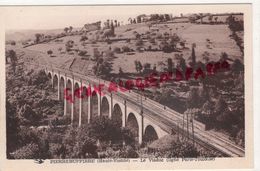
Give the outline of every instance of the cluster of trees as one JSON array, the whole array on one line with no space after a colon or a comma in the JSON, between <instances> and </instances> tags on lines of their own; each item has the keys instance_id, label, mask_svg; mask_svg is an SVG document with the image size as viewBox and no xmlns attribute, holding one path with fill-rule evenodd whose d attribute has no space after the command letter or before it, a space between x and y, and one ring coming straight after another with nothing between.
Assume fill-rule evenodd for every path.
<instances>
[{"instance_id":1,"label":"cluster of trees","mask_svg":"<svg viewBox=\"0 0 260 171\"><path fill-rule=\"evenodd\" d=\"M138 157L135 148L135 141L132 134L130 130L126 128L121 128L116 120L112 120L104 116L102 117L93 118L93 121L89 124L84 125L78 128L78 127L57 128L55 127L49 129L41 130L26 128L20 129L16 142L19 142L19 147L10 154L9 152L9 158L22 159L32 159L67 158L101 158L108 157L133 158Z\"/></svg>"},{"instance_id":2,"label":"cluster of trees","mask_svg":"<svg viewBox=\"0 0 260 171\"><path fill-rule=\"evenodd\" d=\"M67 27L65 27L64 30L65 33L68 34L66 33L71 33L73 29L73 27L71 26Z\"/></svg>"},{"instance_id":3,"label":"cluster of trees","mask_svg":"<svg viewBox=\"0 0 260 171\"><path fill-rule=\"evenodd\" d=\"M174 34L170 36L166 36L166 34L163 40L159 46L159 47L162 51L166 53L170 53L174 51L176 51L176 47L177 43L181 40L180 39L177 35L178 34Z\"/></svg>"},{"instance_id":4,"label":"cluster of trees","mask_svg":"<svg viewBox=\"0 0 260 171\"><path fill-rule=\"evenodd\" d=\"M17 43L13 40L6 41L6 44L9 44L15 46L16 44Z\"/></svg>"},{"instance_id":5,"label":"cluster of trees","mask_svg":"<svg viewBox=\"0 0 260 171\"><path fill-rule=\"evenodd\" d=\"M120 26L120 22L117 20L107 19L106 22L104 22L105 29L106 28L119 27Z\"/></svg>"},{"instance_id":6,"label":"cluster of trees","mask_svg":"<svg viewBox=\"0 0 260 171\"><path fill-rule=\"evenodd\" d=\"M230 29L234 32L239 31L243 31L244 29L244 24L243 20L236 20L235 17L234 18L231 14L227 19L228 20L226 20L228 24Z\"/></svg>"},{"instance_id":7,"label":"cluster of trees","mask_svg":"<svg viewBox=\"0 0 260 171\"><path fill-rule=\"evenodd\" d=\"M151 14L150 19L150 21L158 21L159 20L161 22L167 21L171 20L171 16L168 14Z\"/></svg>"},{"instance_id":8,"label":"cluster of trees","mask_svg":"<svg viewBox=\"0 0 260 171\"><path fill-rule=\"evenodd\" d=\"M112 67L110 63L109 64L108 60L103 57L104 52L100 53L97 48L94 48L93 53L95 64L94 64L92 69L93 69L94 74L97 76L108 76L111 71L112 71ZM112 57L113 55L113 53L110 48L105 54L108 56L106 57Z\"/></svg>"},{"instance_id":9,"label":"cluster of trees","mask_svg":"<svg viewBox=\"0 0 260 171\"><path fill-rule=\"evenodd\" d=\"M16 157L17 158L25 158L25 156L32 156L30 158L38 158L40 154L43 158L48 157L44 152L47 147L45 144L46 141L37 139L38 136L41 137L40 135L35 136L35 132L34 132L27 128L31 126L36 126L40 124L44 118L44 113L47 113L46 108L51 109L55 103L54 101L49 99L47 93L42 94L42 90L47 88L50 93L51 87L47 85L49 84L48 79L44 71L36 72L24 72L23 70L19 70L19 75L14 77L8 74L6 85L7 84L6 114L7 143L7 154L8 158ZM24 153L20 153L21 150Z\"/></svg>"},{"instance_id":10,"label":"cluster of trees","mask_svg":"<svg viewBox=\"0 0 260 171\"><path fill-rule=\"evenodd\" d=\"M11 49L12 50L6 50L5 55L6 65L8 62L8 57L10 60L10 62L13 73L15 73L17 64L18 63L18 59L17 55L15 51Z\"/></svg>"},{"instance_id":11,"label":"cluster of trees","mask_svg":"<svg viewBox=\"0 0 260 171\"><path fill-rule=\"evenodd\" d=\"M36 44L39 43L45 42L51 40L52 36L50 35L45 35L41 33L36 33L35 36L35 42Z\"/></svg>"},{"instance_id":12,"label":"cluster of trees","mask_svg":"<svg viewBox=\"0 0 260 171\"><path fill-rule=\"evenodd\" d=\"M167 14L152 14L149 16L148 16L144 14L140 15L139 15L135 18L129 18L128 20L130 24L134 24L139 23L150 21L163 22L170 21L172 17L171 15Z\"/></svg>"},{"instance_id":13,"label":"cluster of trees","mask_svg":"<svg viewBox=\"0 0 260 171\"><path fill-rule=\"evenodd\" d=\"M67 52L71 51L74 45L74 41L70 40L68 40L65 45L65 48Z\"/></svg>"},{"instance_id":14,"label":"cluster of trees","mask_svg":"<svg viewBox=\"0 0 260 171\"><path fill-rule=\"evenodd\" d=\"M136 60L134 62L136 71L140 74L140 73L147 74L151 73L152 72L156 73L157 71L156 65L153 66L153 69L150 63L146 63L142 64L140 61Z\"/></svg>"},{"instance_id":15,"label":"cluster of trees","mask_svg":"<svg viewBox=\"0 0 260 171\"><path fill-rule=\"evenodd\" d=\"M40 43L43 39L44 41L44 34L36 33L35 36L36 40L35 38L35 43Z\"/></svg>"}]
</instances>

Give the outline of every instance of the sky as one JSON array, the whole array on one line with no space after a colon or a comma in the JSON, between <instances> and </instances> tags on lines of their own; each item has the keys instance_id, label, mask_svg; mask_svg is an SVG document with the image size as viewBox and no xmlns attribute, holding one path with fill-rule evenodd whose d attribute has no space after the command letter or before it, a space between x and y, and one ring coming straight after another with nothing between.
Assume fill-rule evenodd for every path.
<instances>
[{"instance_id":1,"label":"sky","mask_svg":"<svg viewBox=\"0 0 260 171\"><path fill-rule=\"evenodd\" d=\"M118 5L119 6L32 6L8 7L4 8L5 29L8 30L33 29L35 30L46 29L61 29L68 26L73 26L74 28L81 27L85 24L98 21L102 21L102 23L108 19L112 19L120 21L127 23L128 17L135 17L141 14L152 14L156 13L161 14L171 14L174 16L188 13L201 12L202 5L197 5L190 7L186 5L181 6L175 5L126 5L122 6ZM210 9L204 6L204 12L219 12L223 8Z\"/></svg>"},{"instance_id":2,"label":"sky","mask_svg":"<svg viewBox=\"0 0 260 171\"><path fill-rule=\"evenodd\" d=\"M57 29L63 28L70 25L74 27L82 27L84 24L99 21L105 21L108 19L112 19L120 21L127 23L128 17L135 17L140 14L163 13L173 13L173 11L170 7L164 8L167 6L160 6L160 8L154 8L154 6L99 6L74 6L70 7L66 6L53 7L52 5L47 7L16 7L7 9L5 20L5 25L7 30L32 29Z\"/></svg>"}]
</instances>

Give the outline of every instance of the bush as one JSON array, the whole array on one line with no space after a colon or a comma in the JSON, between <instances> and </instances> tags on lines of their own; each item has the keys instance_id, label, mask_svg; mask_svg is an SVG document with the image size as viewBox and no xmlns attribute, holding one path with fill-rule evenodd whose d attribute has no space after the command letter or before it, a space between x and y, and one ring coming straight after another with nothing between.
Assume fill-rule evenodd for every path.
<instances>
[{"instance_id":1,"label":"bush","mask_svg":"<svg viewBox=\"0 0 260 171\"><path fill-rule=\"evenodd\" d=\"M156 42L155 43L155 38L150 38L149 41L150 43L155 44Z\"/></svg>"},{"instance_id":2,"label":"bush","mask_svg":"<svg viewBox=\"0 0 260 171\"><path fill-rule=\"evenodd\" d=\"M116 53L121 53L121 49L119 47L115 47L113 51Z\"/></svg>"},{"instance_id":3,"label":"bush","mask_svg":"<svg viewBox=\"0 0 260 171\"><path fill-rule=\"evenodd\" d=\"M87 53L87 51L83 51L81 49L78 53L79 56L85 56Z\"/></svg>"},{"instance_id":4,"label":"bush","mask_svg":"<svg viewBox=\"0 0 260 171\"><path fill-rule=\"evenodd\" d=\"M191 157L198 157L199 155L199 153L195 147L193 147L193 145L189 143L180 142L176 142L174 143L173 143L172 147L169 151L168 149L166 153L166 158L173 158L177 157L175 158Z\"/></svg>"},{"instance_id":5,"label":"bush","mask_svg":"<svg viewBox=\"0 0 260 171\"><path fill-rule=\"evenodd\" d=\"M11 44L12 45L16 45L16 42L15 41L11 41L10 45Z\"/></svg>"},{"instance_id":6,"label":"bush","mask_svg":"<svg viewBox=\"0 0 260 171\"><path fill-rule=\"evenodd\" d=\"M135 45L138 46L142 46L143 44L143 43L142 39L138 39Z\"/></svg>"},{"instance_id":7,"label":"bush","mask_svg":"<svg viewBox=\"0 0 260 171\"><path fill-rule=\"evenodd\" d=\"M39 140L39 138L36 130L34 130L24 127L26 128L22 129L21 130L19 133L19 145L21 146L25 146L27 144L33 143L37 144Z\"/></svg>"},{"instance_id":8,"label":"bush","mask_svg":"<svg viewBox=\"0 0 260 171\"><path fill-rule=\"evenodd\" d=\"M125 147L120 151L119 156L121 158L138 158L138 154L137 153L134 149L134 148L130 146L127 146Z\"/></svg>"},{"instance_id":9,"label":"bush","mask_svg":"<svg viewBox=\"0 0 260 171\"><path fill-rule=\"evenodd\" d=\"M82 36L81 37L80 41L84 41L88 40L88 37L84 35Z\"/></svg>"},{"instance_id":10,"label":"bush","mask_svg":"<svg viewBox=\"0 0 260 171\"><path fill-rule=\"evenodd\" d=\"M117 123L117 121L109 119L106 117L98 117L92 120L94 121L91 124L92 135L96 138L94 139L98 139L101 141L115 141L122 140L121 131L119 123Z\"/></svg>"},{"instance_id":11,"label":"bush","mask_svg":"<svg viewBox=\"0 0 260 171\"><path fill-rule=\"evenodd\" d=\"M52 50L48 50L47 53L48 55L52 55L53 53L53 51Z\"/></svg>"},{"instance_id":12,"label":"bush","mask_svg":"<svg viewBox=\"0 0 260 171\"><path fill-rule=\"evenodd\" d=\"M38 145L34 143L29 143L31 144L26 145L21 148L17 150L13 153L13 157L16 159L38 159L39 157L39 153L40 151Z\"/></svg>"},{"instance_id":13,"label":"bush","mask_svg":"<svg viewBox=\"0 0 260 171\"><path fill-rule=\"evenodd\" d=\"M106 39L107 44L112 44L112 41L110 39Z\"/></svg>"},{"instance_id":14,"label":"bush","mask_svg":"<svg viewBox=\"0 0 260 171\"><path fill-rule=\"evenodd\" d=\"M106 54L106 57L114 57L114 52L110 50L107 50L105 54Z\"/></svg>"},{"instance_id":15,"label":"bush","mask_svg":"<svg viewBox=\"0 0 260 171\"><path fill-rule=\"evenodd\" d=\"M123 52L131 52L131 49L127 46L123 46L122 49Z\"/></svg>"}]
</instances>

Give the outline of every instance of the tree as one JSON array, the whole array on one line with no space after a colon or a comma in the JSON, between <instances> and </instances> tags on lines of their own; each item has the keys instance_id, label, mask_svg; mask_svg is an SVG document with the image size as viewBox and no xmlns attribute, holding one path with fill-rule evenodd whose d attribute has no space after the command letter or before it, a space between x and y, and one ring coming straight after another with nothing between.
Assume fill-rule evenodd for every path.
<instances>
[{"instance_id":1,"label":"tree","mask_svg":"<svg viewBox=\"0 0 260 171\"><path fill-rule=\"evenodd\" d=\"M209 58L210 55L209 52L205 51L202 55L204 63L204 64L208 64L210 59Z\"/></svg>"},{"instance_id":2,"label":"tree","mask_svg":"<svg viewBox=\"0 0 260 171\"><path fill-rule=\"evenodd\" d=\"M192 60L192 66L190 67L195 67L196 63L196 59L195 50L196 45L194 42L192 45L192 52L191 56Z\"/></svg>"},{"instance_id":3,"label":"tree","mask_svg":"<svg viewBox=\"0 0 260 171\"><path fill-rule=\"evenodd\" d=\"M214 103L210 100L207 101L203 104L201 113L205 116L208 116L206 117L211 116L214 112Z\"/></svg>"},{"instance_id":4,"label":"tree","mask_svg":"<svg viewBox=\"0 0 260 171\"><path fill-rule=\"evenodd\" d=\"M10 49L7 53L8 58L9 56L11 63L11 67L14 74L16 70L16 66L18 61L17 56L15 51L11 49L11 51Z\"/></svg>"},{"instance_id":5,"label":"tree","mask_svg":"<svg viewBox=\"0 0 260 171\"><path fill-rule=\"evenodd\" d=\"M172 89L167 88L163 88L161 93L157 93L154 98L155 101L159 101L158 102L167 106L168 105L173 105L171 104L172 102L172 95L174 95L174 93Z\"/></svg>"},{"instance_id":6,"label":"tree","mask_svg":"<svg viewBox=\"0 0 260 171\"><path fill-rule=\"evenodd\" d=\"M71 51L71 49L72 49L74 45L74 41L70 40L66 42L65 47L67 52Z\"/></svg>"},{"instance_id":7,"label":"tree","mask_svg":"<svg viewBox=\"0 0 260 171\"><path fill-rule=\"evenodd\" d=\"M107 19L107 25L106 23L108 29L109 27L110 29L110 21L111 20Z\"/></svg>"},{"instance_id":8,"label":"tree","mask_svg":"<svg viewBox=\"0 0 260 171\"><path fill-rule=\"evenodd\" d=\"M68 33L69 29L68 27L65 27L64 30L65 33Z\"/></svg>"},{"instance_id":9,"label":"tree","mask_svg":"<svg viewBox=\"0 0 260 171\"><path fill-rule=\"evenodd\" d=\"M173 63L171 58L168 58L167 61L167 67L168 65L167 69L168 67L168 72L172 72L173 70L173 66L174 68Z\"/></svg>"},{"instance_id":10,"label":"tree","mask_svg":"<svg viewBox=\"0 0 260 171\"><path fill-rule=\"evenodd\" d=\"M213 17L214 16L210 15L208 17L209 22L212 23Z\"/></svg>"},{"instance_id":11,"label":"tree","mask_svg":"<svg viewBox=\"0 0 260 171\"><path fill-rule=\"evenodd\" d=\"M226 110L227 110L228 107L227 104L224 99L220 96L217 100L215 106L215 111L214 112L216 115L220 115L222 113Z\"/></svg>"},{"instance_id":12,"label":"tree","mask_svg":"<svg viewBox=\"0 0 260 171\"><path fill-rule=\"evenodd\" d=\"M220 62L226 61L230 58L228 58L228 54L226 52L222 52L220 58Z\"/></svg>"},{"instance_id":13,"label":"tree","mask_svg":"<svg viewBox=\"0 0 260 171\"><path fill-rule=\"evenodd\" d=\"M58 50L61 54L62 48L63 47L60 47L59 46Z\"/></svg>"},{"instance_id":14,"label":"tree","mask_svg":"<svg viewBox=\"0 0 260 171\"><path fill-rule=\"evenodd\" d=\"M135 60L134 62L135 64L136 71L139 73L141 73L143 67L140 61Z\"/></svg>"},{"instance_id":15,"label":"tree","mask_svg":"<svg viewBox=\"0 0 260 171\"><path fill-rule=\"evenodd\" d=\"M176 68L181 69L184 73L186 70L186 62L184 58L183 59L183 54L176 54L175 59L177 60L177 64Z\"/></svg>"},{"instance_id":16,"label":"tree","mask_svg":"<svg viewBox=\"0 0 260 171\"><path fill-rule=\"evenodd\" d=\"M167 150L165 155L167 155L164 157L169 158L189 158L187 157L195 158L199 156L199 152L197 150L191 143L187 142L175 141L177 142L172 143L171 148L172 149Z\"/></svg>"},{"instance_id":17,"label":"tree","mask_svg":"<svg viewBox=\"0 0 260 171\"><path fill-rule=\"evenodd\" d=\"M35 42L38 43L39 43L42 36L41 34L37 33L35 35L36 39Z\"/></svg>"},{"instance_id":18,"label":"tree","mask_svg":"<svg viewBox=\"0 0 260 171\"><path fill-rule=\"evenodd\" d=\"M199 103L198 102L199 96L198 89L194 88L192 88L189 93L189 96L188 96L186 104L187 108L197 108L201 107Z\"/></svg>"},{"instance_id":19,"label":"tree","mask_svg":"<svg viewBox=\"0 0 260 171\"><path fill-rule=\"evenodd\" d=\"M216 23L217 23L218 17L216 17L214 18L215 22Z\"/></svg>"},{"instance_id":20,"label":"tree","mask_svg":"<svg viewBox=\"0 0 260 171\"><path fill-rule=\"evenodd\" d=\"M73 154L74 154L73 158L96 158L97 156L97 148L96 143L97 139L95 139L92 131L94 131L94 127L93 129L91 124L86 126L82 126L81 128L77 129L75 138L74 142L75 146L71 149L73 149Z\"/></svg>"},{"instance_id":21,"label":"tree","mask_svg":"<svg viewBox=\"0 0 260 171\"><path fill-rule=\"evenodd\" d=\"M90 129L92 133L91 133L95 139L100 139L98 140L108 142L110 141L115 142L122 141L121 127L122 126L117 124L119 123L115 121L117 120L110 119L106 117L102 116L104 117L99 117L95 118L91 124L91 127L88 129Z\"/></svg>"},{"instance_id":22,"label":"tree","mask_svg":"<svg viewBox=\"0 0 260 171\"><path fill-rule=\"evenodd\" d=\"M239 59L236 59L233 63L231 67L232 71L236 74L240 74L239 73L244 71L244 66Z\"/></svg>"},{"instance_id":23,"label":"tree","mask_svg":"<svg viewBox=\"0 0 260 171\"><path fill-rule=\"evenodd\" d=\"M73 29L73 27L71 26L69 26L69 30L67 30L71 33Z\"/></svg>"},{"instance_id":24,"label":"tree","mask_svg":"<svg viewBox=\"0 0 260 171\"><path fill-rule=\"evenodd\" d=\"M124 74L122 69L123 68L119 67L119 75L120 77Z\"/></svg>"},{"instance_id":25,"label":"tree","mask_svg":"<svg viewBox=\"0 0 260 171\"><path fill-rule=\"evenodd\" d=\"M111 22L111 33L113 37L115 34L115 30L113 22Z\"/></svg>"},{"instance_id":26,"label":"tree","mask_svg":"<svg viewBox=\"0 0 260 171\"><path fill-rule=\"evenodd\" d=\"M128 20L130 23L131 25L133 21L132 18L129 18Z\"/></svg>"},{"instance_id":27,"label":"tree","mask_svg":"<svg viewBox=\"0 0 260 171\"><path fill-rule=\"evenodd\" d=\"M199 13L200 18L201 22L202 25L203 22L203 13Z\"/></svg>"},{"instance_id":28,"label":"tree","mask_svg":"<svg viewBox=\"0 0 260 171\"><path fill-rule=\"evenodd\" d=\"M14 151L17 147L17 143L19 140L19 133L20 129L19 124L19 120L16 114L16 109L14 105L12 105L7 99L6 104L6 135L7 147L6 151L7 153L7 158L10 158L10 153Z\"/></svg>"},{"instance_id":29,"label":"tree","mask_svg":"<svg viewBox=\"0 0 260 171\"><path fill-rule=\"evenodd\" d=\"M149 73L151 70L151 64L149 63L145 63L143 67L144 68L143 71L144 74Z\"/></svg>"},{"instance_id":30,"label":"tree","mask_svg":"<svg viewBox=\"0 0 260 171\"><path fill-rule=\"evenodd\" d=\"M102 63L98 65L98 75L108 75L111 71L112 70L110 64L106 61L102 62Z\"/></svg>"},{"instance_id":31,"label":"tree","mask_svg":"<svg viewBox=\"0 0 260 171\"><path fill-rule=\"evenodd\" d=\"M137 16L137 23L141 23L141 16Z\"/></svg>"}]
</instances>

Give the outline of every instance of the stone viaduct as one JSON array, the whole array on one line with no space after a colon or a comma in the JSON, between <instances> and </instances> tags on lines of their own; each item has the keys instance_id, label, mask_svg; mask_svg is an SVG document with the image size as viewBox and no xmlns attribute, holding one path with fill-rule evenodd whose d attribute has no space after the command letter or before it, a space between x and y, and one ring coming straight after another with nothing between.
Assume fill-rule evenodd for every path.
<instances>
[{"instance_id":1,"label":"stone viaduct","mask_svg":"<svg viewBox=\"0 0 260 171\"><path fill-rule=\"evenodd\" d=\"M133 130L136 139L142 145L143 140L150 141L160 138L169 133L169 131L165 130L158 126L155 120L152 120L142 114L142 109L141 111L140 105L132 104L128 100L124 98L119 96L118 93L102 92L104 95L99 93L95 87L98 86L100 80L95 80L91 81L75 75L75 73L66 73L56 70L51 70L45 69L46 73L51 80L52 86L57 92L57 98L64 103L64 115L71 117L71 124L78 126L88 123L96 117L102 116L106 116L111 119L117 120L123 127L128 127L134 128ZM74 97L72 102L65 99L64 95L66 87L70 89L69 93ZM78 88L83 88L80 94L81 98L75 97L75 90L80 89ZM103 79L101 83L107 83Z\"/></svg>"},{"instance_id":2,"label":"stone viaduct","mask_svg":"<svg viewBox=\"0 0 260 171\"><path fill-rule=\"evenodd\" d=\"M188 118L184 120L184 114L181 114L169 108L165 109L162 105L147 98L142 103L140 100L140 95L132 91L125 93L119 91L111 93L107 92L103 95L101 95L96 91L95 86L102 84L107 86L109 82L89 76L70 71L70 70L55 68L47 68L44 65L28 63L26 62L27 65L43 68L50 79L55 92L57 92L57 99L64 104L64 115L68 116L73 126L79 126L89 123L97 117L106 116L119 122L122 127L129 127L133 131L135 138L140 144L158 139L168 134L177 133L185 138L189 138L190 126L188 129ZM218 134L213 131L206 131L204 126L198 121L194 120L193 140L196 144L212 150L218 151L225 156L240 157L245 155L245 150L235 144L227 138ZM84 95L83 98L74 98L73 104L64 98L64 89L69 88L73 98L75 89L82 87L82 93L79 95ZM178 126L180 122L182 122L182 126Z\"/></svg>"}]
</instances>

